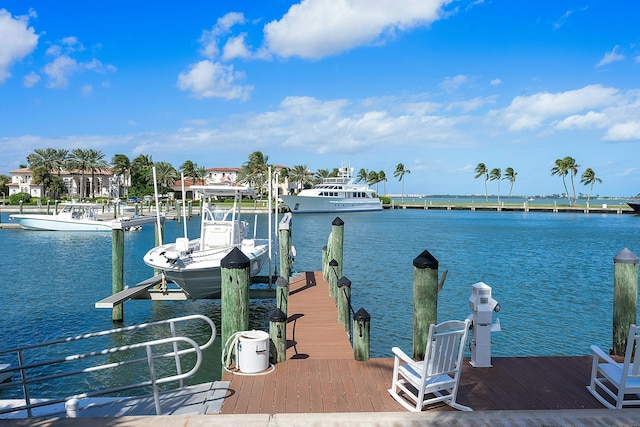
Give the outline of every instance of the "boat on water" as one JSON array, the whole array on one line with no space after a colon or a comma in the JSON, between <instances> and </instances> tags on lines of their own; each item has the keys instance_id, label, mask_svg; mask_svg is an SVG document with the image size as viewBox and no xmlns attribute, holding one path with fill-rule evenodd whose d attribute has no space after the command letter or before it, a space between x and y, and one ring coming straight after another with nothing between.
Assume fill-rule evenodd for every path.
<instances>
[{"instance_id":1,"label":"boat on water","mask_svg":"<svg viewBox=\"0 0 640 427\"><path fill-rule=\"evenodd\" d=\"M167 280L179 285L192 299L209 298L216 298L220 296L221 288L221 262L234 248L238 248L249 258L251 278L258 275L263 265L269 258L269 239L249 238L249 223L241 219L241 204L242 196L252 196L256 194L250 187L219 184L220 185L190 186L193 191L203 194L204 205L202 211L200 237L191 240L186 237L178 237L175 242L159 245L148 251L143 258L145 264L162 272ZM229 209L215 206L212 202L214 197L233 197L233 207Z\"/></svg>"},{"instance_id":2,"label":"boat on water","mask_svg":"<svg viewBox=\"0 0 640 427\"><path fill-rule=\"evenodd\" d=\"M62 206L62 209L57 213L52 215L44 214L12 214L9 218L13 220L17 220L22 228L28 230L57 231L112 231L114 222L119 220L99 218L101 205L86 203L69 203Z\"/></svg>"},{"instance_id":3,"label":"boat on water","mask_svg":"<svg viewBox=\"0 0 640 427\"><path fill-rule=\"evenodd\" d=\"M343 165L338 172L338 176L325 178L311 189L304 189L296 195L280 197L293 214L304 213L329 213L379 211L383 209L381 200L374 195L374 191L364 184L358 184L354 181L353 174L354 169Z\"/></svg>"},{"instance_id":4,"label":"boat on water","mask_svg":"<svg viewBox=\"0 0 640 427\"><path fill-rule=\"evenodd\" d=\"M628 202L627 203L634 211L634 213L639 214L640 214L640 203Z\"/></svg>"}]
</instances>

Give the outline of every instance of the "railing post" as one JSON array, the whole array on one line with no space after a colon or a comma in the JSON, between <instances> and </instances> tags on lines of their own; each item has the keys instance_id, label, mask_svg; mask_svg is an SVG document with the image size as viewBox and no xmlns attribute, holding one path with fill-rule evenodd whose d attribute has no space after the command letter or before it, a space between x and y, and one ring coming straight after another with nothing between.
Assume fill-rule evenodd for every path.
<instances>
[{"instance_id":1,"label":"railing post","mask_svg":"<svg viewBox=\"0 0 640 427\"><path fill-rule=\"evenodd\" d=\"M414 310L413 311L413 358L420 360L424 359L429 328L431 324L437 324L438 274L438 261L426 250L413 260L414 270L413 299Z\"/></svg>"},{"instance_id":2,"label":"railing post","mask_svg":"<svg viewBox=\"0 0 640 427\"><path fill-rule=\"evenodd\" d=\"M124 290L124 231L120 222L114 224L112 231L112 294L115 294ZM117 322L122 322L124 317L123 303L115 305L112 309L112 321Z\"/></svg>"},{"instance_id":3,"label":"railing post","mask_svg":"<svg viewBox=\"0 0 640 427\"><path fill-rule=\"evenodd\" d=\"M322 265L321 263L322 269L322 275L323 279L328 280L327 271L328 267L328 263L327 259L328 255L328 250L326 245L322 249Z\"/></svg>"},{"instance_id":4,"label":"railing post","mask_svg":"<svg viewBox=\"0 0 640 427\"><path fill-rule=\"evenodd\" d=\"M271 346L271 352L273 363L279 363L286 360L286 326L287 316L281 309L277 308L272 311L270 316L269 331Z\"/></svg>"},{"instance_id":5,"label":"railing post","mask_svg":"<svg viewBox=\"0 0 640 427\"><path fill-rule=\"evenodd\" d=\"M625 356L629 328L631 324L636 324L638 291L638 257L626 248L625 248L614 257L614 291L613 314L613 355Z\"/></svg>"},{"instance_id":6,"label":"railing post","mask_svg":"<svg viewBox=\"0 0 640 427\"><path fill-rule=\"evenodd\" d=\"M360 361L367 361L370 357L370 320L371 318L369 314L364 308L360 308L354 315L353 324L353 347L355 360Z\"/></svg>"},{"instance_id":7,"label":"railing post","mask_svg":"<svg viewBox=\"0 0 640 427\"><path fill-rule=\"evenodd\" d=\"M347 277L342 276L337 283L338 290L337 294L338 322L342 324L347 332L349 332L351 320L350 315L351 284L351 282Z\"/></svg>"},{"instance_id":8,"label":"railing post","mask_svg":"<svg viewBox=\"0 0 640 427\"><path fill-rule=\"evenodd\" d=\"M250 260L239 248L235 248L221 260L221 331L221 342L226 343L229 338L235 333L247 330L249 325L249 312L248 308L249 304L250 270Z\"/></svg>"}]
</instances>

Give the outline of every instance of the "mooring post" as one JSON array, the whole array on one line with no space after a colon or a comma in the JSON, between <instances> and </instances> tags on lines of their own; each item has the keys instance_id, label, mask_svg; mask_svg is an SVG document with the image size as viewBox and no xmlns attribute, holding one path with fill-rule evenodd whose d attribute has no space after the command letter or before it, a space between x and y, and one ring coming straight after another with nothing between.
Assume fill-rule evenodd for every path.
<instances>
[{"instance_id":1,"label":"mooring post","mask_svg":"<svg viewBox=\"0 0 640 427\"><path fill-rule=\"evenodd\" d=\"M638 257L626 248L625 248L614 257L614 291L613 314L613 345L612 354L621 356L625 356L629 328L631 324L636 324L637 314L638 278Z\"/></svg>"},{"instance_id":2,"label":"mooring post","mask_svg":"<svg viewBox=\"0 0 640 427\"><path fill-rule=\"evenodd\" d=\"M192 200L189 200L188 205L188 219L191 220L192 214L192 209L193 205Z\"/></svg>"},{"instance_id":3,"label":"mooring post","mask_svg":"<svg viewBox=\"0 0 640 427\"><path fill-rule=\"evenodd\" d=\"M280 309L275 307L270 316L269 331L271 346L270 344L271 350L273 364L285 361L286 359L286 327L287 315Z\"/></svg>"},{"instance_id":4,"label":"mooring post","mask_svg":"<svg viewBox=\"0 0 640 427\"><path fill-rule=\"evenodd\" d=\"M338 322L342 324L347 332L351 331L350 330L351 322L350 310L351 288L351 281L347 277L343 276L338 280L337 285L338 290L337 293L337 300Z\"/></svg>"},{"instance_id":5,"label":"mooring post","mask_svg":"<svg viewBox=\"0 0 640 427\"><path fill-rule=\"evenodd\" d=\"M176 199L175 204L176 215L178 223L181 223L182 220L181 215L182 210L181 212L180 206L181 204L179 200L177 200Z\"/></svg>"},{"instance_id":6,"label":"mooring post","mask_svg":"<svg viewBox=\"0 0 640 427\"><path fill-rule=\"evenodd\" d=\"M289 280L279 276L275 283L276 285L276 305L286 316L288 312L289 281Z\"/></svg>"},{"instance_id":7,"label":"mooring post","mask_svg":"<svg viewBox=\"0 0 640 427\"><path fill-rule=\"evenodd\" d=\"M221 337L223 345L235 333L247 330L249 325L249 289L251 281L250 278L250 260L239 248L235 248L221 260L221 331L222 329Z\"/></svg>"},{"instance_id":8,"label":"mooring post","mask_svg":"<svg viewBox=\"0 0 640 427\"><path fill-rule=\"evenodd\" d=\"M47 215L50 215L50 200L47 200Z\"/></svg>"},{"instance_id":9,"label":"mooring post","mask_svg":"<svg viewBox=\"0 0 640 427\"><path fill-rule=\"evenodd\" d=\"M22 214L23 212L23 200L20 200L19 203L19 213Z\"/></svg>"},{"instance_id":10,"label":"mooring post","mask_svg":"<svg viewBox=\"0 0 640 427\"><path fill-rule=\"evenodd\" d=\"M279 239L280 261L280 275L288 281L291 275L292 267L291 240L291 221L292 213L286 212L279 224Z\"/></svg>"},{"instance_id":11,"label":"mooring post","mask_svg":"<svg viewBox=\"0 0 640 427\"><path fill-rule=\"evenodd\" d=\"M344 222L337 216L332 223L331 240L330 251L330 257L338 262L338 267L336 271L337 277L338 278L342 277L343 273L343 251L344 229Z\"/></svg>"},{"instance_id":12,"label":"mooring post","mask_svg":"<svg viewBox=\"0 0 640 427\"><path fill-rule=\"evenodd\" d=\"M335 259L331 259L331 260L328 264L328 272L327 270L328 280L329 293L332 298L337 305L337 282L339 277L337 272L338 270L338 263Z\"/></svg>"},{"instance_id":13,"label":"mooring post","mask_svg":"<svg viewBox=\"0 0 640 427\"><path fill-rule=\"evenodd\" d=\"M124 290L124 231L121 223L115 223L112 227L112 294L115 294ZM112 309L112 321L117 322L122 322L124 317L123 303L115 305Z\"/></svg>"},{"instance_id":14,"label":"mooring post","mask_svg":"<svg viewBox=\"0 0 640 427\"><path fill-rule=\"evenodd\" d=\"M54 210L55 214L58 214L58 206L59 202L57 199L55 202L55 208Z\"/></svg>"},{"instance_id":15,"label":"mooring post","mask_svg":"<svg viewBox=\"0 0 640 427\"><path fill-rule=\"evenodd\" d=\"M364 308L360 308L354 315L353 324L353 347L355 360L360 361L367 361L370 357L370 322L371 318L368 312Z\"/></svg>"},{"instance_id":16,"label":"mooring post","mask_svg":"<svg viewBox=\"0 0 640 427\"><path fill-rule=\"evenodd\" d=\"M426 347L426 342L430 325L437 324L438 274L438 261L426 250L413 260L414 270L413 303L414 303L413 320L413 358L420 360L424 359Z\"/></svg>"}]
</instances>

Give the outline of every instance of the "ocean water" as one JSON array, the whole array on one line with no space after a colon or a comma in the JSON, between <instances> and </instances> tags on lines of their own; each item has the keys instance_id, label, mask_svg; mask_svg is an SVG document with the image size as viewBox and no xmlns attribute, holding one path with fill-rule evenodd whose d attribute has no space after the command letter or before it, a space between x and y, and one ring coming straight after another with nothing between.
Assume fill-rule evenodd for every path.
<instances>
[{"instance_id":1,"label":"ocean water","mask_svg":"<svg viewBox=\"0 0 640 427\"><path fill-rule=\"evenodd\" d=\"M493 316L499 318L503 330L492 335L492 356L582 355L589 353L589 345L611 348L613 288L613 257L624 247L640 255L640 217L636 215L412 210L387 210L376 213L339 214L344 223L344 274L351 282L353 310L364 308L371 316L371 357L390 357L392 345L411 351L412 344L412 315L413 259L427 249L439 262L440 275L449 270L438 304L438 321L466 318L470 313L468 301L472 284L482 281L492 287L493 297L501 304L501 311ZM93 303L111 294L111 233L70 233L0 230L2 265L0 269L0 348L4 349L113 328L111 310L95 309ZM295 272L320 271L322 247L326 245L335 214L294 215L292 222L292 241L298 252L294 266ZM197 313L208 315L220 329L220 302L215 300L165 302L131 301L125 303L124 326ZM154 226L145 226L142 230L125 234L125 283L133 285L151 276L153 271L142 262L142 256L154 243ZM191 383L214 380L220 377L220 338L205 356L205 368ZM271 300L252 300L250 328L267 330L269 314L276 304ZM182 235L182 223L166 222L166 242ZM252 216L246 219L257 220L257 236L266 235L267 215ZM32 391L34 397L59 392L58 384ZM195 217L187 224L190 237L198 235L199 219ZM4 213L1 221L9 221Z\"/></svg>"}]
</instances>

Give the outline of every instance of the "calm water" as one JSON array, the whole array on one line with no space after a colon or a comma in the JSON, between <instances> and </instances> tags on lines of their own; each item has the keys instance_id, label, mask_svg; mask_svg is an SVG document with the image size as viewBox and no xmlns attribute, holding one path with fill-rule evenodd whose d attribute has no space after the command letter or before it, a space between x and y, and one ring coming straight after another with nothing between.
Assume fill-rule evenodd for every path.
<instances>
[{"instance_id":1,"label":"calm water","mask_svg":"<svg viewBox=\"0 0 640 427\"><path fill-rule=\"evenodd\" d=\"M503 308L498 314L503 331L493 334L492 354L497 356L568 355L588 354L591 343L607 349L611 347L613 284L613 257L625 247L640 255L640 217L634 215L402 210L366 214L340 214L344 222L344 275L352 281L353 309L365 308L372 317L372 357L390 357L390 347L397 345L410 351L412 336L412 311L413 259L426 249L439 260L439 273L449 270L445 285L439 296L438 320L463 319L470 313L468 302L472 284L482 281L493 288L493 296ZM112 328L111 311L94 309L94 303L111 294L111 233L67 233L0 230L3 265L0 271L0 349ZM292 231L297 253L294 269L298 271L321 270L321 248L326 245L334 215L298 215L293 217ZM125 303L125 325L135 324L195 313L209 315L219 328L220 301L164 302L132 301ZM127 233L125 239L125 282L132 285L150 276L153 271L142 262L142 255L154 242L153 226L145 226L141 231ZM266 329L274 301L253 301L251 328ZM220 371L220 340L207 356L207 368L195 382L218 378ZM182 235L182 224L168 222L166 241ZM198 234L199 219L188 221L190 237ZM267 217L261 214L258 218L258 235L263 236Z\"/></svg>"}]
</instances>

